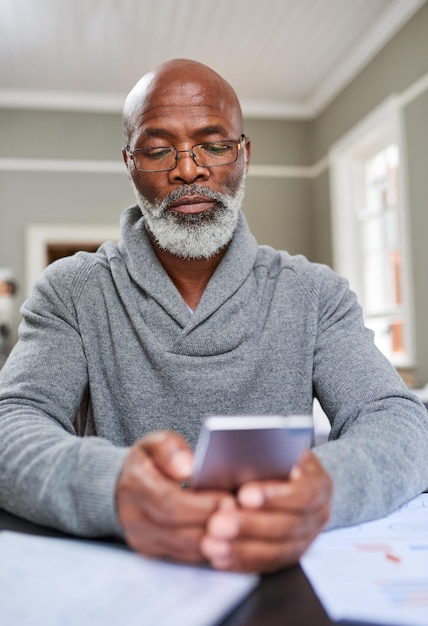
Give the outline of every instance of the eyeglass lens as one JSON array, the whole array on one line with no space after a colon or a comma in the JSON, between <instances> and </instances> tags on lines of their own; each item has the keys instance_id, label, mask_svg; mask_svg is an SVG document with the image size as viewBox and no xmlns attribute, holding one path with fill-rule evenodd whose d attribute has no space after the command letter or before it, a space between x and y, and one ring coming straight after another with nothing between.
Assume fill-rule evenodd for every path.
<instances>
[{"instance_id":1,"label":"eyeglass lens","mask_svg":"<svg viewBox=\"0 0 428 626\"><path fill-rule=\"evenodd\" d=\"M185 153L190 153L197 165L203 167L212 167L230 164L236 161L238 157L239 150L242 146L242 142L230 141L224 141L195 145L189 150L178 151L175 147L157 147L146 149L137 149L131 152L135 167L140 171L163 171L170 170L175 168L180 154Z\"/></svg>"}]
</instances>

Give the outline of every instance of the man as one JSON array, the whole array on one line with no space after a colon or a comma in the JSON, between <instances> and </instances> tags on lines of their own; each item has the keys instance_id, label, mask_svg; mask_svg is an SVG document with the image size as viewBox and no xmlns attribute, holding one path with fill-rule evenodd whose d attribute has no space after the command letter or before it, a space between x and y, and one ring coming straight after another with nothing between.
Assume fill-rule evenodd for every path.
<instances>
[{"instance_id":1,"label":"man","mask_svg":"<svg viewBox=\"0 0 428 626\"><path fill-rule=\"evenodd\" d=\"M428 483L428 425L425 410L374 346L371 332L364 328L359 307L344 281L329 269L255 243L240 210L250 155L250 140L245 136L240 105L233 89L214 71L192 60L172 60L140 79L123 106L126 146L122 154L139 204L121 215L122 238L118 245L108 242L95 254L81 253L48 266L25 305L19 340L2 373L0 400L0 505L34 521L86 536L118 534L139 553L191 563L207 562L218 569L266 572L295 563L321 529L381 516L422 491ZM213 414L310 413L315 394L332 422L330 441L305 455L287 480L247 483L235 495L216 491L196 491L182 486L192 475L192 453L203 418Z\"/></svg>"}]
</instances>

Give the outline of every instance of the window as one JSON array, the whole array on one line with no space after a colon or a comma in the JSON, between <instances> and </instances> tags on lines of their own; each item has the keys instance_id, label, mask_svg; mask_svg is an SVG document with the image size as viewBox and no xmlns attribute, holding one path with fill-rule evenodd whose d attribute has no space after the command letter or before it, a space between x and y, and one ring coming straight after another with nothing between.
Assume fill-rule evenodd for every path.
<instances>
[{"instance_id":1,"label":"window","mask_svg":"<svg viewBox=\"0 0 428 626\"><path fill-rule=\"evenodd\" d=\"M374 331L376 344L389 360L397 367L410 367L414 362L411 317L411 297L406 220L406 198L404 181L405 162L401 129L399 104L397 99L392 99L377 110L334 146L331 152L331 185L332 193L334 261L335 269L347 278L357 295L362 306L366 325Z\"/></svg>"},{"instance_id":2,"label":"window","mask_svg":"<svg viewBox=\"0 0 428 626\"><path fill-rule=\"evenodd\" d=\"M95 250L106 240L117 241L120 236L119 227L114 225L91 224L71 225L39 225L31 224L27 226L26 241L26 250L27 266L26 270L27 292L29 292L35 281L46 266L55 260L74 253L79 250L91 251Z\"/></svg>"}]
</instances>

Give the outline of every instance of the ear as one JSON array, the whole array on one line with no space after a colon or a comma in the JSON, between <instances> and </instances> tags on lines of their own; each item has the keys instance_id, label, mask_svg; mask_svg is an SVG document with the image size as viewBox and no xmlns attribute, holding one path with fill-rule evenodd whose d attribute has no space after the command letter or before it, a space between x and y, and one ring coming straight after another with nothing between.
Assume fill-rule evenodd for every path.
<instances>
[{"instance_id":1,"label":"ear","mask_svg":"<svg viewBox=\"0 0 428 626\"><path fill-rule=\"evenodd\" d=\"M250 138L246 137L245 148L245 155L246 169L246 173L248 173L249 165L251 157L251 142Z\"/></svg>"},{"instance_id":2,"label":"ear","mask_svg":"<svg viewBox=\"0 0 428 626\"><path fill-rule=\"evenodd\" d=\"M122 150L122 156L125 164L127 168L128 169L129 169L128 164L128 152L126 147L125 146Z\"/></svg>"}]
</instances>

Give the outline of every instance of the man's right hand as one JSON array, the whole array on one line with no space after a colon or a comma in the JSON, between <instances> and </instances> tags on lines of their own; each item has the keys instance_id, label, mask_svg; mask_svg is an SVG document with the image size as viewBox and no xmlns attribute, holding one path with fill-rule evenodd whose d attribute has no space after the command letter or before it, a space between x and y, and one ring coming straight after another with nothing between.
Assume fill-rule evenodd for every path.
<instances>
[{"instance_id":1,"label":"man's right hand","mask_svg":"<svg viewBox=\"0 0 428 626\"><path fill-rule=\"evenodd\" d=\"M140 553L152 557L162 557L187 563L199 563L205 561L200 549L201 538L205 534L208 517L218 508L220 502L232 498L223 492L197 492L182 487L182 483L191 477L193 462L193 455L186 442L176 434L164 431L157 431L139 440L132 447L126 459L116 487L116 503L119 520L122 526L125 540L131 548Z\"/></svg>"}]
</instances>

